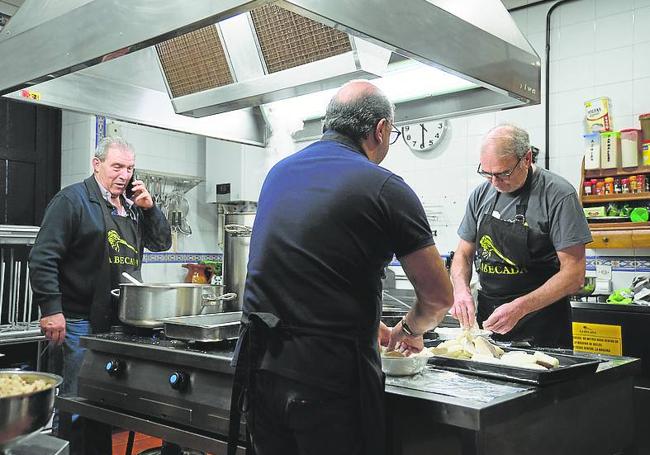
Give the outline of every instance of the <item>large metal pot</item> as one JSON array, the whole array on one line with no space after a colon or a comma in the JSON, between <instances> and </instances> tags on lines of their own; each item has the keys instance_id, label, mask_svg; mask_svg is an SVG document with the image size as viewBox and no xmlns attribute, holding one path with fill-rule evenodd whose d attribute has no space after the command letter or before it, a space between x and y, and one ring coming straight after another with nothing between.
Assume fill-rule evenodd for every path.
<instances>
[{"instance_id":1,"label":"large metal pot","mask_svg":"<svg viewBox=\"0 0 650 455\"><path fill-rule=\"evenodd\" d=\"M216 313L232 311L232 306L236 301L237 295L233 293L224 294L224 287L219 285L210 285L187 283L179 283L167 284L159 283L139 285L128 283L122 283L119 290L114 290L110 292L119 298L118 316L120 321L126 324L141 327L163 327L162 320L167 318L197 315L203 313Z\"/></svg>"},{"instance_id":2,"label":"large metal pot","mask_svg":"<svg viewBox=\"0 0 650 455\"><path fill-rule=\"evenodd\" d=\"M38 379L45 381L51 387L47 389L22 395L0 398L0 452L24 439L35 434L47 424L52 415L56 389L62 382L62 378L56 375L45 373L14 370L0 370L0 376L7 375L18 375L28 382Z\"/></svg>"},{"instance_id":3,"label":"large metal pot","mask_svg":"<svg viewBox=\"0 0 650 455\"><path fill-rule=\"evenodd\" d=\"M251 234L256 212L242 212L240 213L225 214L225 235L223 269L223 278L226 291L238 294L237 304L232 311L240 311L243 306L243 298L250 244Z\"/></svg>"}]
</instances>

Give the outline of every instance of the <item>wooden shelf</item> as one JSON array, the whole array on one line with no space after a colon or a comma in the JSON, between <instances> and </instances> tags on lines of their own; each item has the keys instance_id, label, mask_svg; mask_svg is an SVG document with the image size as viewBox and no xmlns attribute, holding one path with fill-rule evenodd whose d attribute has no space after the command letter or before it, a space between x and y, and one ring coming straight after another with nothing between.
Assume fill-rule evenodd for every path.
<instances>
[{"instance_id":1,"label":"wooden shelf","mask_svg":"<svg viewBox=\"0 0 650 455\"><path fill-rule=\"evenodd\" d=\"M641 193L623 193L604 195L595 195L587 196L583 195L581 198L583 203L601 203L614 202L629 201L650 200L650 192L643 192Z\"/></svg>"},{"instance_id":2,"label":"wooden shelf","mask_svg":"<svg viewBox=\"0 0 650 455\"><path fill-rule=\"evenodd\" d=\"M586 179L609 177L624 176L642 174L646 174L650 173L650 166L637 166L639 167L623 168L607 169L585 170L584 173Z\"/></svg>"},{"instance_id":3,"label":"wooden shelf","mask_svg":"<svg viewBox=\"0 0 650 455\"><path fill-rule=\"evenodd\" d=\"M609 223L605 222L601 223L588 223L589 228L593 231L616 230L635 229L646 228L650 228L650 222L633 222L615 222Z\"/></svg>"}]
</instances>

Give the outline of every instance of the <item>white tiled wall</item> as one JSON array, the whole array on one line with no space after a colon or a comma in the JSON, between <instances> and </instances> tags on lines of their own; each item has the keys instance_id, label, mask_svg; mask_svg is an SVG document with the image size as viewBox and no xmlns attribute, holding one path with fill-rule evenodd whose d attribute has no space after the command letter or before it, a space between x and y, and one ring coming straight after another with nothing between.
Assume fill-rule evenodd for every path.
<instances>
[{"instance_id":1,"label":"white tiled wall","mask_svg":"<svg viewBox=\"0 0 650 455\"><path fill-rule=\"evenodd\" d=\"M82 180L89 176L92 172L91 161L93 154L94 144L95 120L94 116L67 111L63 111L62 115L61 160L61 186L65 187Z\"/></svg>"}]
</instances>

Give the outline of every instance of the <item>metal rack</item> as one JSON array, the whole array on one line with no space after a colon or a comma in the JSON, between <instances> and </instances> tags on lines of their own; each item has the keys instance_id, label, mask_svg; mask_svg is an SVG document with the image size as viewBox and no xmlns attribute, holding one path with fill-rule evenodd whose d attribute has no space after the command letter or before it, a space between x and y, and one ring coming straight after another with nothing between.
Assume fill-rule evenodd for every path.
<instances>
[{"instance_id":1,"label":"metal rack","mask_svg":"<svg viewBox=\"0 0 650 455\"><path fill-rule=\"evenodd\" d=\"M0 345L40 340L41 336L38 323L40 316L39 308L32 305L32 292L29 282L29 274L28 257L30 248L34 243L40 227L32 226L0 225Z\"/></svg>"},{"instance_id":2,"label":"metal rack","mask_svg":"<svg viewBox=\"0 0 650 455\"><path fill-rule=\"evenodd\" d=\"M184 195L205 179L199 178L200 177L160 172L142 169L136 169L136 178L143 181L147 189L154 199L156 203L170 223L173 231L186 235L191 235L192 231L187 221L187 217L189 210L189 202Z\"/></svg>"}]
</instances>

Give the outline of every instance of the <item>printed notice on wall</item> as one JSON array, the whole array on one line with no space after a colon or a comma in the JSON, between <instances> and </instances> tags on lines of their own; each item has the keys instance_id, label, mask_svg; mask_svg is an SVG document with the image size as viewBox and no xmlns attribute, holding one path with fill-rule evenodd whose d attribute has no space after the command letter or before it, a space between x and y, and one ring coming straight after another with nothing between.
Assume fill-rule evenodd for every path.
<instances>
[{"instance_id":1,"label":"printed notice on wall","mask_svg":"<svg viewBox=\"0 0 650 455\"><path fill-rule=\"evenodd\" d=\"M622 355L622 345L621 326L579 322L572 322L573 346L574 351L578 351L610 355Z\"/></svg>"}]
</instances>

